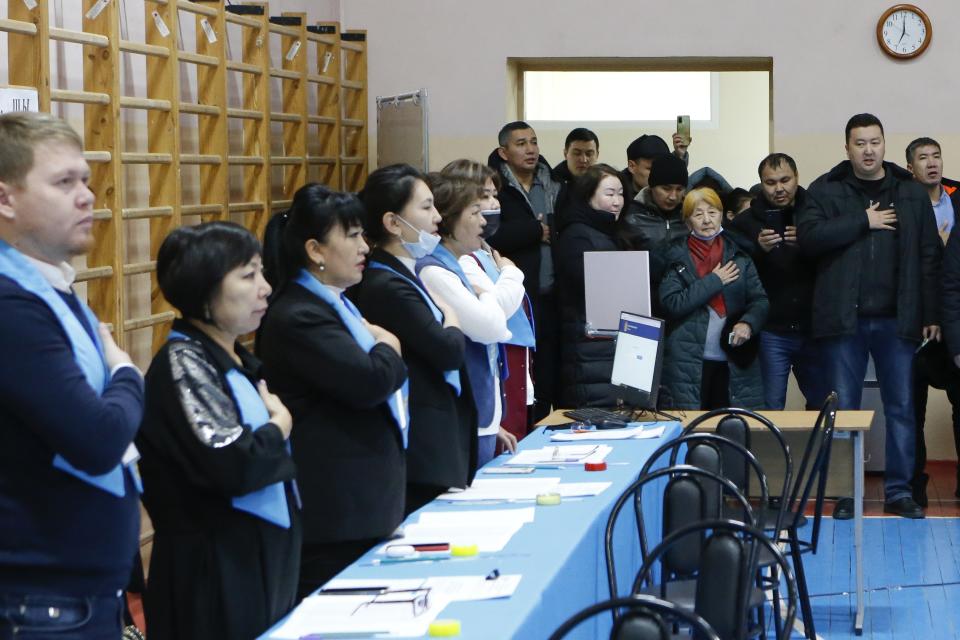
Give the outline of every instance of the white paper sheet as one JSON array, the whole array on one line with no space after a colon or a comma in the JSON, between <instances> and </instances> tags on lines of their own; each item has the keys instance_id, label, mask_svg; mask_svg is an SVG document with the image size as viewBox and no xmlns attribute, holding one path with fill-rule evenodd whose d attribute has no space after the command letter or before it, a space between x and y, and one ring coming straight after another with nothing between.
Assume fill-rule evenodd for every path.
<instances>
[{"instance_id":1,"label":"white paper sheet","mask_svg":"<svg viewBox=\"0 0 960 640\"><path fill-rule=\"evenodd\" d=\"M438 576L422 579L377 580L373 579L335 579L324 585L325 589L359 588L366 587L386 587L392 589L409 589L427 587L431 588L431 598L434 593L439 594L451 601L468 601L503 598L512 596L520 582L522 576L518 574L504 575L489 580L484 575L462 576Z\"/></svg>"},{"instance_id":2,"label":"white paper sheet","mask_svg":"<svg viewBox=\"0 0 960 640\"><path fill-rule=\"evenodd\" d=\"M608 445L565 445L549 446L538 449L528 449L518 452L504 464L525 466L532 465L581 465L588 462L602 462L613 449Z\"/></svg>"},{"instance_id":3,"label":"white paper sheet","mask_svg":"<svg viewBox=\"0 0 960 640\"><path fill-rule=\"evenodd\" d=\"M642 426L619 429L595 430L580 432L556 432L551 435L551 441L564 442L589 441L638 439L653 439L662 437L666 428L662 425L657 427L646 427Z\"/></svg>"},{"instance_id":4,"label":"white paper sheet","mask_svg":"<svg viewBox=\"0 0 960 640\"><path fill-rule=\"evenodd\" d=\"M545 493L553 490L560 481L560 477L531 477L529 478L475 479L470 487L462 491L446 493L439 496L438 500L457 501L502 500L534 500L538 494Z\"/></svg>"}]
</instances>

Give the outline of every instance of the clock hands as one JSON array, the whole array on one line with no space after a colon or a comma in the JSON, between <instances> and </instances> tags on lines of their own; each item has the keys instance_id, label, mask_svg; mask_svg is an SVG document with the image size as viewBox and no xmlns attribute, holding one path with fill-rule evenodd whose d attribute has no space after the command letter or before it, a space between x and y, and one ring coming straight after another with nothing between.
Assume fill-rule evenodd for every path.
<instances>
[{"instance_id":1,"label":"clock hands","mask_svg":"<svg viewBox=\"0 0 960 640\"><path fill-rule=\"evenodd\" d=\"M906 19L905 15L901 14L902 26L902 34L900 38L897 43L897 47L901 43L903 39L906 34Z\"/></svg>"}]
</instances>

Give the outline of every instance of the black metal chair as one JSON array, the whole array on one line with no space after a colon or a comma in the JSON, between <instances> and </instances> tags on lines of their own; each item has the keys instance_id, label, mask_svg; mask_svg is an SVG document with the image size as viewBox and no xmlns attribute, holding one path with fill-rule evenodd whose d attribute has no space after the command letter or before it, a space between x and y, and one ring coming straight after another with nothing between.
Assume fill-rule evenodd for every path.
<instances>
[{"instance_id":1,"label":"black metal chair","mask_svg":"<svg viewBox=\"0 0 960 640\"><path fill-rule=\"evenodd\" d=\"M676 546L681 545L693 535L702 536L701 561L696 584L696 597L693 610L707 621L723 640L741 640L764 632L763 628L750 628L750 612L754 607L750 594L756 590L754 580L758 567L759 550L764 549L774 558L780 573L786 583L787 607L783 628L777 631L777 640L786 640L791 634L797 603L797 587L789 564L774 543L759 528L731 520L711 520L687 525L671 533L649 553L637 575L633 587L635 591L645 582L649 581L652 571Z\"/></svg>"},{"instance_id":2,"label":"black metal chair","mask_svg":"<svg viewBox=\"0 0 960 640\"><path fill-rule=\"evenodd\" d=\"M675 626L687 627L692 633L691 637L697 640L721 640L717 634L703 618L672 603L649 596L637 596L617 598L592 605L575 614L554 631L548 640L560 640L584 621L598 614L608 611L618 611L622 613L617 618L610 635L610 640L667 640L674 637L671 629Z\"/></svg>"},{"instance_id":3,"label":"black metal chair","mask_svg":"<svg viewBox=\"0 0 960 640\"><path fill-rule=\"evenodd\" d=\"M803 455L787 506L783 532L778 541L787 544L794 567L806 637L812 640L816 638L815 628L802 559L804 553L817 553L824 502L824 497L832 449L838 401L837 392L831 392L825 400L812 430ZM798 531L808 523L804 513L814 487L816 487L815 505L809 539L801 539Z\"/></svg>"},{"instance_id":4,"label":"black metal chair","mask_svg":"<svg viewBox=\"0 0 960 640\"><path fill-rule=\"evenodd\" d=\"M619 595L613 544L615 525L624 507L632 498L636 510L642 498L643 489L652 483L667 479L663 492L663 536L690 524L717 519L722 510L725 496L741 506L744 520L752 525L756 523L753 510L748 501L731 481L714 471L687 464L682 464L650 471L647 464L641 476L623 491L614 505L608 518L605 534L605 549L608 584L612 598ZM701 537L691 536L673 549L665 560L660 582L656 584L649 582L634 588L632 592L656 596L692 610L694 605L696 592L696 577L700 562ZM762 494L766 495L766 482L758 463L748 451L742 447L713 434L696 434L664 444L648 458L648 464L675 448L689 443L705 449L712 440L730 444L744 455L750 458L759 475ZM637 517L637 530L642 558L646 557L649 546L642 511ZM755 589L749 594L753 607L760 608L764 604L763 590Z\"/></svg>"}]
</instances>

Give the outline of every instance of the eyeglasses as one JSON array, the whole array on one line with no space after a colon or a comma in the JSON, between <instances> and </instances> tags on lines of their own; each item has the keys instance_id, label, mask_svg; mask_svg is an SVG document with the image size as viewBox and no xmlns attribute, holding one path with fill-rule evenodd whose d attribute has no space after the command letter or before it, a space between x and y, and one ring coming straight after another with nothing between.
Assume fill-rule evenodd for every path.
<instances>
[{"instance_id":1,"label":"eyeglasses","mask_svg":"<svg viewBox=\"0 0 960 640\"><path fill-rule=\"evenodd\" d=\"M425 588L394 590L385 591L375 596L372 600L362 603L350 615L354 615L364 607L378 605L390 605L403 607L410 605L412 609L412 615L415 617L421 615L429 606L429 599L430 587Z\"/></svg>"}]
</instances>

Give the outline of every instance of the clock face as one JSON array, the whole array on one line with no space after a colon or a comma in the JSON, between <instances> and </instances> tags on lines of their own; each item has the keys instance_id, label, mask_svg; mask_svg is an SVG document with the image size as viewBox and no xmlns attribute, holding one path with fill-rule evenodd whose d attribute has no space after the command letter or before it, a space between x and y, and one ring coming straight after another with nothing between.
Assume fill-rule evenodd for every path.
<instances>
[{"instance_id":1,"label":"clock face","mask_svg":"<svg viewBox=\"0 0 960 640\"><path fill-rule=\"evenodd\" d=\"M919 53L928 38L928 33L926 25L920 14L909 9L899 9L887 16L882 25L881 42L890 53L897 56L908 57Z\"/></svg>"}]
</instances>

